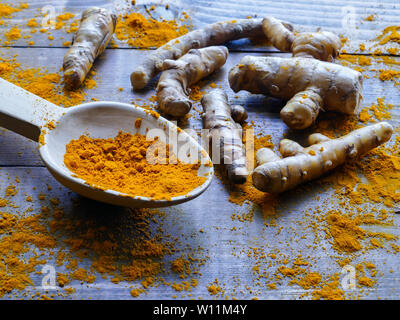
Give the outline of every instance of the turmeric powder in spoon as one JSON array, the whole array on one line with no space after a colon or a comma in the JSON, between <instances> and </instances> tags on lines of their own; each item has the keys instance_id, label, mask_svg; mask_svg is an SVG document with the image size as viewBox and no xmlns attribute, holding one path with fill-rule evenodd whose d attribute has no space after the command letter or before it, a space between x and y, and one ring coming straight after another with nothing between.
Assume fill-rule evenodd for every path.
<instances>
[{"instance_id":1,"label":"turmeric powder in spoon","mask_svg":"<svg viewBox=\"0 0 400 320\"><path fill-rule=\"evenodd\" d=\"M115 138L101 139L94 139L83 135L79 139L70 141L67 145L64 160L65 165L79 178L83 179L91 186L105 190L110 189L132 196L139 196L148 197L155 200L168 200L174 197L184 195L201 185L205 182L206 178L198 175L197 171L201 163L191 164L186 164L177 159L175 155L169 152L169 146L157 139L147 140L145 135L125 133L120 131ZM165 150L165 152L156 152L159 150Z\"/></svg>"}]
</instances>

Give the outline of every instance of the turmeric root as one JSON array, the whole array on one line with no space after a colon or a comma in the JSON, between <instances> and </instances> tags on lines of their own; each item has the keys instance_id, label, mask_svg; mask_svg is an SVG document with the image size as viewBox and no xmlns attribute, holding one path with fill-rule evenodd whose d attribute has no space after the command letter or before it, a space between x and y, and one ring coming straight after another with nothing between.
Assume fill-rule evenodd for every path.
<instances>
[{"instance_id":1,"label":"turmeric root","mask_svg":"<svg viewBox=\"0 0 400 320\"><path fill-rule=\"evenodd\" d=\"M301 33L296 36L293 42L291 47L291 51L294 57L313 58L323 61L331 62L338 56L342 44L339 37L331 32L325 31L318 31L320 32Z\"/></svg>"},{"instance_id":2,"label":"turmeric root","mask_svg":"<svg viewBox=\"0 0 400 320\"><path fill-rule=\"evenodd\" d=\"M289 100L281 112L281 118L291 129L303 129L312 125L318 115L320 110L340 112L346 114L353 114L358 112L361 98L362 86L362 76L359 72L343 66L308 58L290 58L245 56L241 59L240 63L232 68L229 73L229 83L234 92L245 90L255 94L263 94L277 98Z\"/></svg>"},{"instance_id":3,"label":"turmeric root","mask_svg":"<svg viewBox=\"0 0 400 320\"><path fill-rule=\"evenodd\" d=\"M78 88L82 84L94 61L105 49L113 34L115 29L117 17L104 8L92 7L83 12L79 28L74 38L73 44L66 53L64 57L63 65L65 86L70 90Z\"/></svg>"},{"instance_id":4,"label":"turmeric root","mask_svg":"<svg viewBox=\"0 0 400 320\"><path fill-rule=\"evenodd\" d=\"M293 32L284 26L281 21L275 18L271 17L267 17L262 20L262 28L264 33L273 46L279 50L285 52L289 52L295 37Z\"/></svg>"},{"instance_id":5,"label":"turmeric root","mask_svg":"<svg viewBox=\"0 0 400 320\"><path fill-rule=\"evenodd\" d=\"M296 34L296 35L280 21L272 17L265 17L262 22L263 31L272 44L274 46L281 51L286 52L292 52L293 57L314 58L323 61L332 61L339 53L342 44L338 36L330 32L325 31L311 32L307 32Z\"/></svg>"},{"instance_id":6,"label":"turmeric root","mask_svg":"<svg viewBox=\"0 0 400 320\"><path fill-rule=\"evenodd\" d=\"M345 136L335 139L331 139L319 133L313 134L309 136L310 147L304 148L295 142L287 139L280 141L280 152L284 158L277 160L277 156L271 156L272 151L268 149L260 149L257 154L257 166L252 175L253 184L256 188L262 191L272 193L279 193L293 188L300 184L317 178L338 166L350 160L358 158L372 149L388 141L392 135L393 129L389 123L381 122L354 131Z\"/></svg>"},{"instance_id":7,"label":"turmeric root","mask_svg":"<svg viewBox=\"0 0 400 320\"><path fill-rule=\"evenodd\" d=\"M221 162L225 166L228 176L231 182L240 184L245 182L248 174L246 166L246 160L244 148L242 141L242 132L240 124L236 122L247 118L247 113L243 107L235 106L234 118L232 118L232 109L228 103L226 93L218 89L204 95L201 101L204 110L203 119L204 129L210 129L209 138L216 138L217 141L213 140L213 145L218 148Z\"/></svg>"},{"instance_id":8,"label":"turmeric root","mask_svg":"<svg viewBox=\"0 0 400 320\"><path fill-rule=\"evenodd\" d=\"M189 93L189 87L203 78L207 76L224 65L228 56L228 49L223 46L215 46L202 49L192 49L186 54L177 60L164 60L163 65L164 70L160 77L157 88L157 97L160 109L167 114L176 117L181 117L185 115L190 111L192 104L188 97Z\"/></svg>"},{"instance_id":9,"label":"turmeric root","mask_svg":"<svg viewBox=\"0 0 400 320\"><path fill-rule=\"evenodd\" d=\"M137 90L145 87L152 78L162 71L163 65L163 61L167 59L176 60L182 56L191 49L197 49L216 45L220 45L226 42L243 38L254 37L264 37L262 29L261 19L240 19L238 20L220 22L208 25L205 27L188 33L170 41L148 55L141 64L131 73L131 81L133 89ZM290 24L282 23L289 29L293 29Z\"/></svg>"},{"instance_id":10,"label":"turmeric root","mask_svg":"<svg viewBox=\"0 0 400 320\"><path fill-rule=\"evenodd\" d=\"M248 115L245 109L240 105L232 105L231 108L231 116L235 122L239 123L243 123L248 117Z\"/></svg>"}]
</instances>

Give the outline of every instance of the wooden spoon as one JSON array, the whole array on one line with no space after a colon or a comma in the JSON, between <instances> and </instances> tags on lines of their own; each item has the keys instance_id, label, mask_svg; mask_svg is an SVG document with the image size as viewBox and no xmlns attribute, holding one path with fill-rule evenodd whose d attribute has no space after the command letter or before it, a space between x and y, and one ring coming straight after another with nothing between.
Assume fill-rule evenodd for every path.
<instances>
[{"instance_id":1,"label":"wooden spoon","mask_svg":"<svg viewBox=\"0 0 400 320\"><path fill-rule=\"evenodd\" d=\"M146 134L147 130L156 128L165 133L165 138L169 137L169 132L177 132L176 125L162 117L156 118L144 109L133 105L115 102L93 102L69 108L62 108L0 78L0 125L25 137L37 141L44 142L39 145L40 156L50 172L57 180L68 188L81 195L92 199L116 205L131 207L162 207L174 205L188 201L195 198L205 191L210 184L213 176L213 167L205 164L211 162L209 156L197 142L185 132L180 133L182 139L178 139L177 150L184 146L190 145L192 150L197 150L202 164L198 170L198 175L206 178L204 183L185 195L173 197L169 200L154 200L147 197L127 195L113 190L103 190L90 186L83 180L73 176L73 173L64 165L64 157L66 150L66 145L73 139L77 139L82 135L88 135L94 138L114 138L120 130L124 132ZM142 118L142 124L138 130L134 124L137 118ZM49 129L49 123L55 123L55 128Z\"/></svg>"}]
</instances>

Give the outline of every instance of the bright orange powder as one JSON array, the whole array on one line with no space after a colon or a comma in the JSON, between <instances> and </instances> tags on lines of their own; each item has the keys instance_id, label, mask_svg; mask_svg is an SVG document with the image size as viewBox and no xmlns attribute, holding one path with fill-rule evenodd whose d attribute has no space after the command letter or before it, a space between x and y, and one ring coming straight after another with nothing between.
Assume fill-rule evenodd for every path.
<instances>
[{"instance_id":1,"label":"bright orange powder","mask_svg":"<svg viewBox=\"0 0 400 320\"><path fill-rule=\"evenodd\" d=\"M122 40L126 40L130 46L134 46L140 48L160 47L169 41L189 32L186 26L179 26L179 20L168 20L158 21L151 18L147 18L141 14L133 12L120 18L117 24L115 32L117 39Z\"/></svg>"},{"instance_id":2,"label":"bright orange powder","mask_svg":"<svg viewBox=\"0 0 400 320\"><path fill-rule=\"evenodd\" d=\"M157 140L146 140L146 136L121 132L113 139L93 139L83 135L77 140L73 140L68 144L64 160L68 168L90 185L103 189L111 189L128 195L149 197L153 199L167 199L186 194L205 182L206 178L196 175L200 164L185 164L176 159L174 155L168 152L168 146Z\"/></svg>"}]
</instances>

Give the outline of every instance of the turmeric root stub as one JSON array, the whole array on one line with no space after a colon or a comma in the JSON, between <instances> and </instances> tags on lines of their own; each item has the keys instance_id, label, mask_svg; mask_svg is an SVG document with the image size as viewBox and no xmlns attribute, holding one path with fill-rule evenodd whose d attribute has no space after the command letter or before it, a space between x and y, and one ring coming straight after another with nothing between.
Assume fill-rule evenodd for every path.
<instances>
[{"instance_id":1,"label":"turmeric root stub","mask_svg":"<svg viewBox=\"0 0 400 320\"><path fill-rule=\"evenodd\" d=\"M201 163L189 164L183 163L176 158L174 154L169 152L169 146L156 139L147 141L144 135L119 132L115 138L101 139L93 139L87 136L82 136L76 140L72 140L66 147L66 152L64 159L66 166L79 178L83 179L91 186L105 190L109 189L133 196L139 196L148 197L154 200L168 200L173 197L185 195L205 182L206 178L198 176L197 172Z\"/></svg>"}]
</instances>

